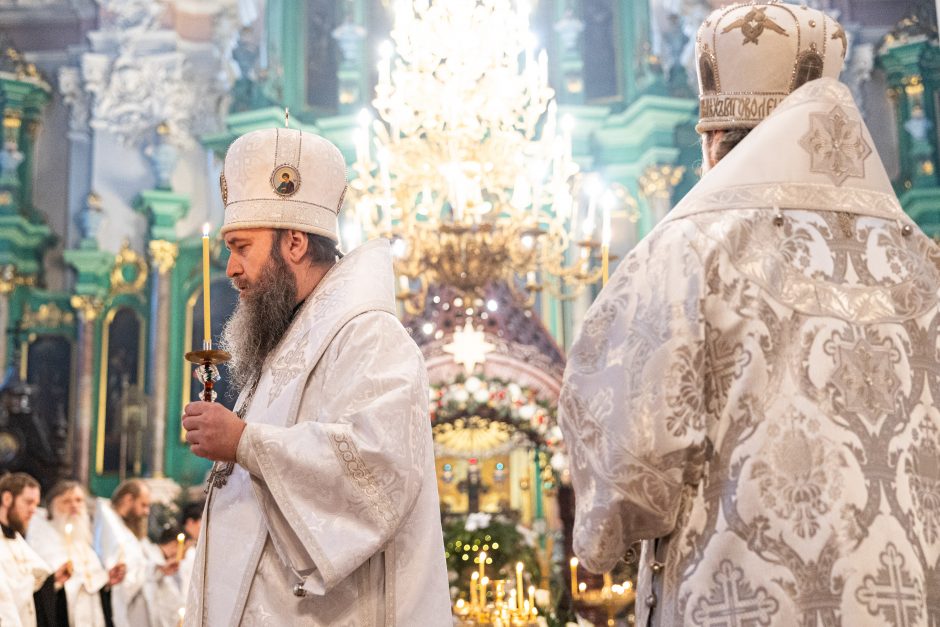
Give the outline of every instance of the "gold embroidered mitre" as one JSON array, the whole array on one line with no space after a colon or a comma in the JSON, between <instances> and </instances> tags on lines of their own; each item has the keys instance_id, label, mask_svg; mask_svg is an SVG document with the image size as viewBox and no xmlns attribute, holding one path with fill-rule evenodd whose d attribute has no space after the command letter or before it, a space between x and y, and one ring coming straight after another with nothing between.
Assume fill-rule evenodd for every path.
<instances>
[{"instance_id":1,"label":"gold embroidered mitre","mask_svg":"<svg viewBox=\"0 0 940 627\"><path fill-rule=\"evenodd\" d=\"M250 132L236 139L227 151L219 183L226 212L221 234L237 229L268 228L292 229L317 234L338 242L338 218L346 193L346 166L340 150L328 140L315 134L287 128L270 128Z\"/></svg>"},{"instance_id":2,"label":"gold embroidered mitre","mask_svg":"<svg viewBox=\"0 0 940 627\"><path fill-rule=\"evenodd\" d=\"M844 30L835 20L820 11L806 7L775 2L732 5L716 10L708 16L697 32L696 53L700 98L700 120L695 129L701 133L709 130L754 127L769 114L788 94L807 82L823 77L837 78L842 69L847 43Z\"/></svg>"}]
</instances>

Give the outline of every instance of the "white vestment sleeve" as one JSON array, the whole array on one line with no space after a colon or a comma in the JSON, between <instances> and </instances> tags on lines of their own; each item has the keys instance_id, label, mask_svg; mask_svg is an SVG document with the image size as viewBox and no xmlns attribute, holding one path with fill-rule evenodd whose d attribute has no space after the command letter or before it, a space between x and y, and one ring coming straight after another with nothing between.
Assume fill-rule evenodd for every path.
<instances>
[{"instance_id":1,"label":"white vestment sleeve","mask_svg":"<svg viewBox=\"0 0 940 627\"><path fill-rule=\"evenodd\" d=\"M22 627L22 623L19 614L15 597L7 582L7 578L5 575L0 578L0 626L7 627Z\"/></svg>"},{"instance_id":2,"label":"white vestment sleeve","mask_svg":"<svg viewBox=\"0 0 940 627\"><path fill-rule=\"evenodd\" d=\"M559 420L571 458L571 474L576 496L574 551L591 572L609 571L635 541L665 536L675 527L682 489L697 482L706 445L707 412L704 404L706 367L702 261L694 248L694 227L676 221L650 235L625 258L586 315L581 331L570 351L559 406Z\"/></svg>"},{"instance_id":3,"label":"white vestment sleeve","mask_svg":"<svg viewBox=\"0 0 940 627\"><path fill-rule=\"evenodd\" d=\"M238 460L250 473L275 547L311 593L324 594L384 548L413 507L424 481L421 452L426 451L428 408L427 376L421 353L397 320L388 312L370 312L358 316L345 325L328 347L317 369L325 369L325 376L315 376L304 390L296 425L285 427L257 423L246 425L239 447Z\"/></svg>"}]
</instances>

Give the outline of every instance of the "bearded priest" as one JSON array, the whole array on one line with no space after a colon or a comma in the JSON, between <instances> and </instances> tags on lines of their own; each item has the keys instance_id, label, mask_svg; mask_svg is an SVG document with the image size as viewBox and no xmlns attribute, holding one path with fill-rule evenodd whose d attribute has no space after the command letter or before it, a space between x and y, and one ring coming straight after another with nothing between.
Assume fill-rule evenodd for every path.
<instances>
[{"instance_id":1,"label":"bearded priest","mask_svg":"<svg viewBox=\"0 0 940 627\"><path fill-rule=\"evenodd\" d=\"M340 151L326 139L297 129L256 130L234 141L226 156L221 181L225 215L222 233L230 255L226 272L239 292L237 309L223 331L223 347L231 353L230 371L240 393L234 414L218 403L194 402L185 407L183 425L194 454L215 460L185 618L186 625L450 625L451 619L428 409L428 385L422 355L395 315L390 246L384 239L367 243L343 257L337 249L338 216L346 190L345 165ZM294 184L290 190L279 184L285 172Z\"/></svg>"},{"instance_id":2,"label":"bearded priest","mask_svg":"<svg viewBox=\"0 0 940 627\"><path fill-rule=\"evenodd\" d=\"M54 569L69 563L73 570L72 576L65 584L67 617L58 616L58 624L73 627L103 627L107 624L106 615L110 617L110 586L117 585L123 580L126 568L123 563L106 570L92 547L93 533L87 505L87 495L83 486L78 482L66 480L58 483L51 489L46 499L48 506L48 519L44 516L36 516L30 525L27 540L41 558Z\"/></svg>"},{"instance_id":3,"label":"bearded priest","mask_svg":"<svg viewBox=\"0 0 940 627\"><path fill-rule=\"evenodd\" d=\"M42 627L56 624L57 605L65 600L60 597L64 585L70 579L72 572L71 564L65 563L54 570L29 546L24 537L40 502L40 484L27 473L18 472L3 475L0 479L0 562L0 624L4 627Z\"/></svg>"}]
</instances>

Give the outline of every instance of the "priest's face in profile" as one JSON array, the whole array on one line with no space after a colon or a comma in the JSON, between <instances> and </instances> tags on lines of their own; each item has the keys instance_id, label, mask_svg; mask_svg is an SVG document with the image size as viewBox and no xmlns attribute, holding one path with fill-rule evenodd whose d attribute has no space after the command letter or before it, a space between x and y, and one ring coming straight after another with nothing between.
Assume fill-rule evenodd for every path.
<instances>
[{"instance_id":1,"label":"priest's face in profile","mask_svg":"<svg viewBox=\"0 0 940 627\"><path fill-rule=\"evenodd\" d=\"M7 511L8 526L21 535L26 535L29 523L40 503L40 491L38 487L26 486L18 496L14 497L11 492L4 492L2 505Z\"/></svg>"}]
</instances>

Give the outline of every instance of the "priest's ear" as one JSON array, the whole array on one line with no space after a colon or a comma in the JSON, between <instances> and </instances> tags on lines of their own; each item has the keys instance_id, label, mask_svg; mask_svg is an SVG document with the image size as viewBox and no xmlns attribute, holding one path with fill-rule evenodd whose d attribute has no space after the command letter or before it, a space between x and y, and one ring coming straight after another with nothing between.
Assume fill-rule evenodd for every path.
<instances>
[{"instance_id":1,"label":"priest's ear","mask_svg":"<svg viewBox=\"0 0 940 627\"><path fill-rule=\"evenodd\" d=\"M280 243L282 256L292 264L296 265L301 263L303 259L307 256L308 242L308 234L302 231L290 229L285 229L282 234Z\"/></svg>"},{"instance_id":2,"label":"priest's ear","mask_svg":"<svg viewBox=\"0 0 940 627\"><path fill-rule=\"evenodd\" d=\"M12 491L3 491L0 495L0 507L7 509L11 507L14 499Z\"/></svg>"}]
</instances>

